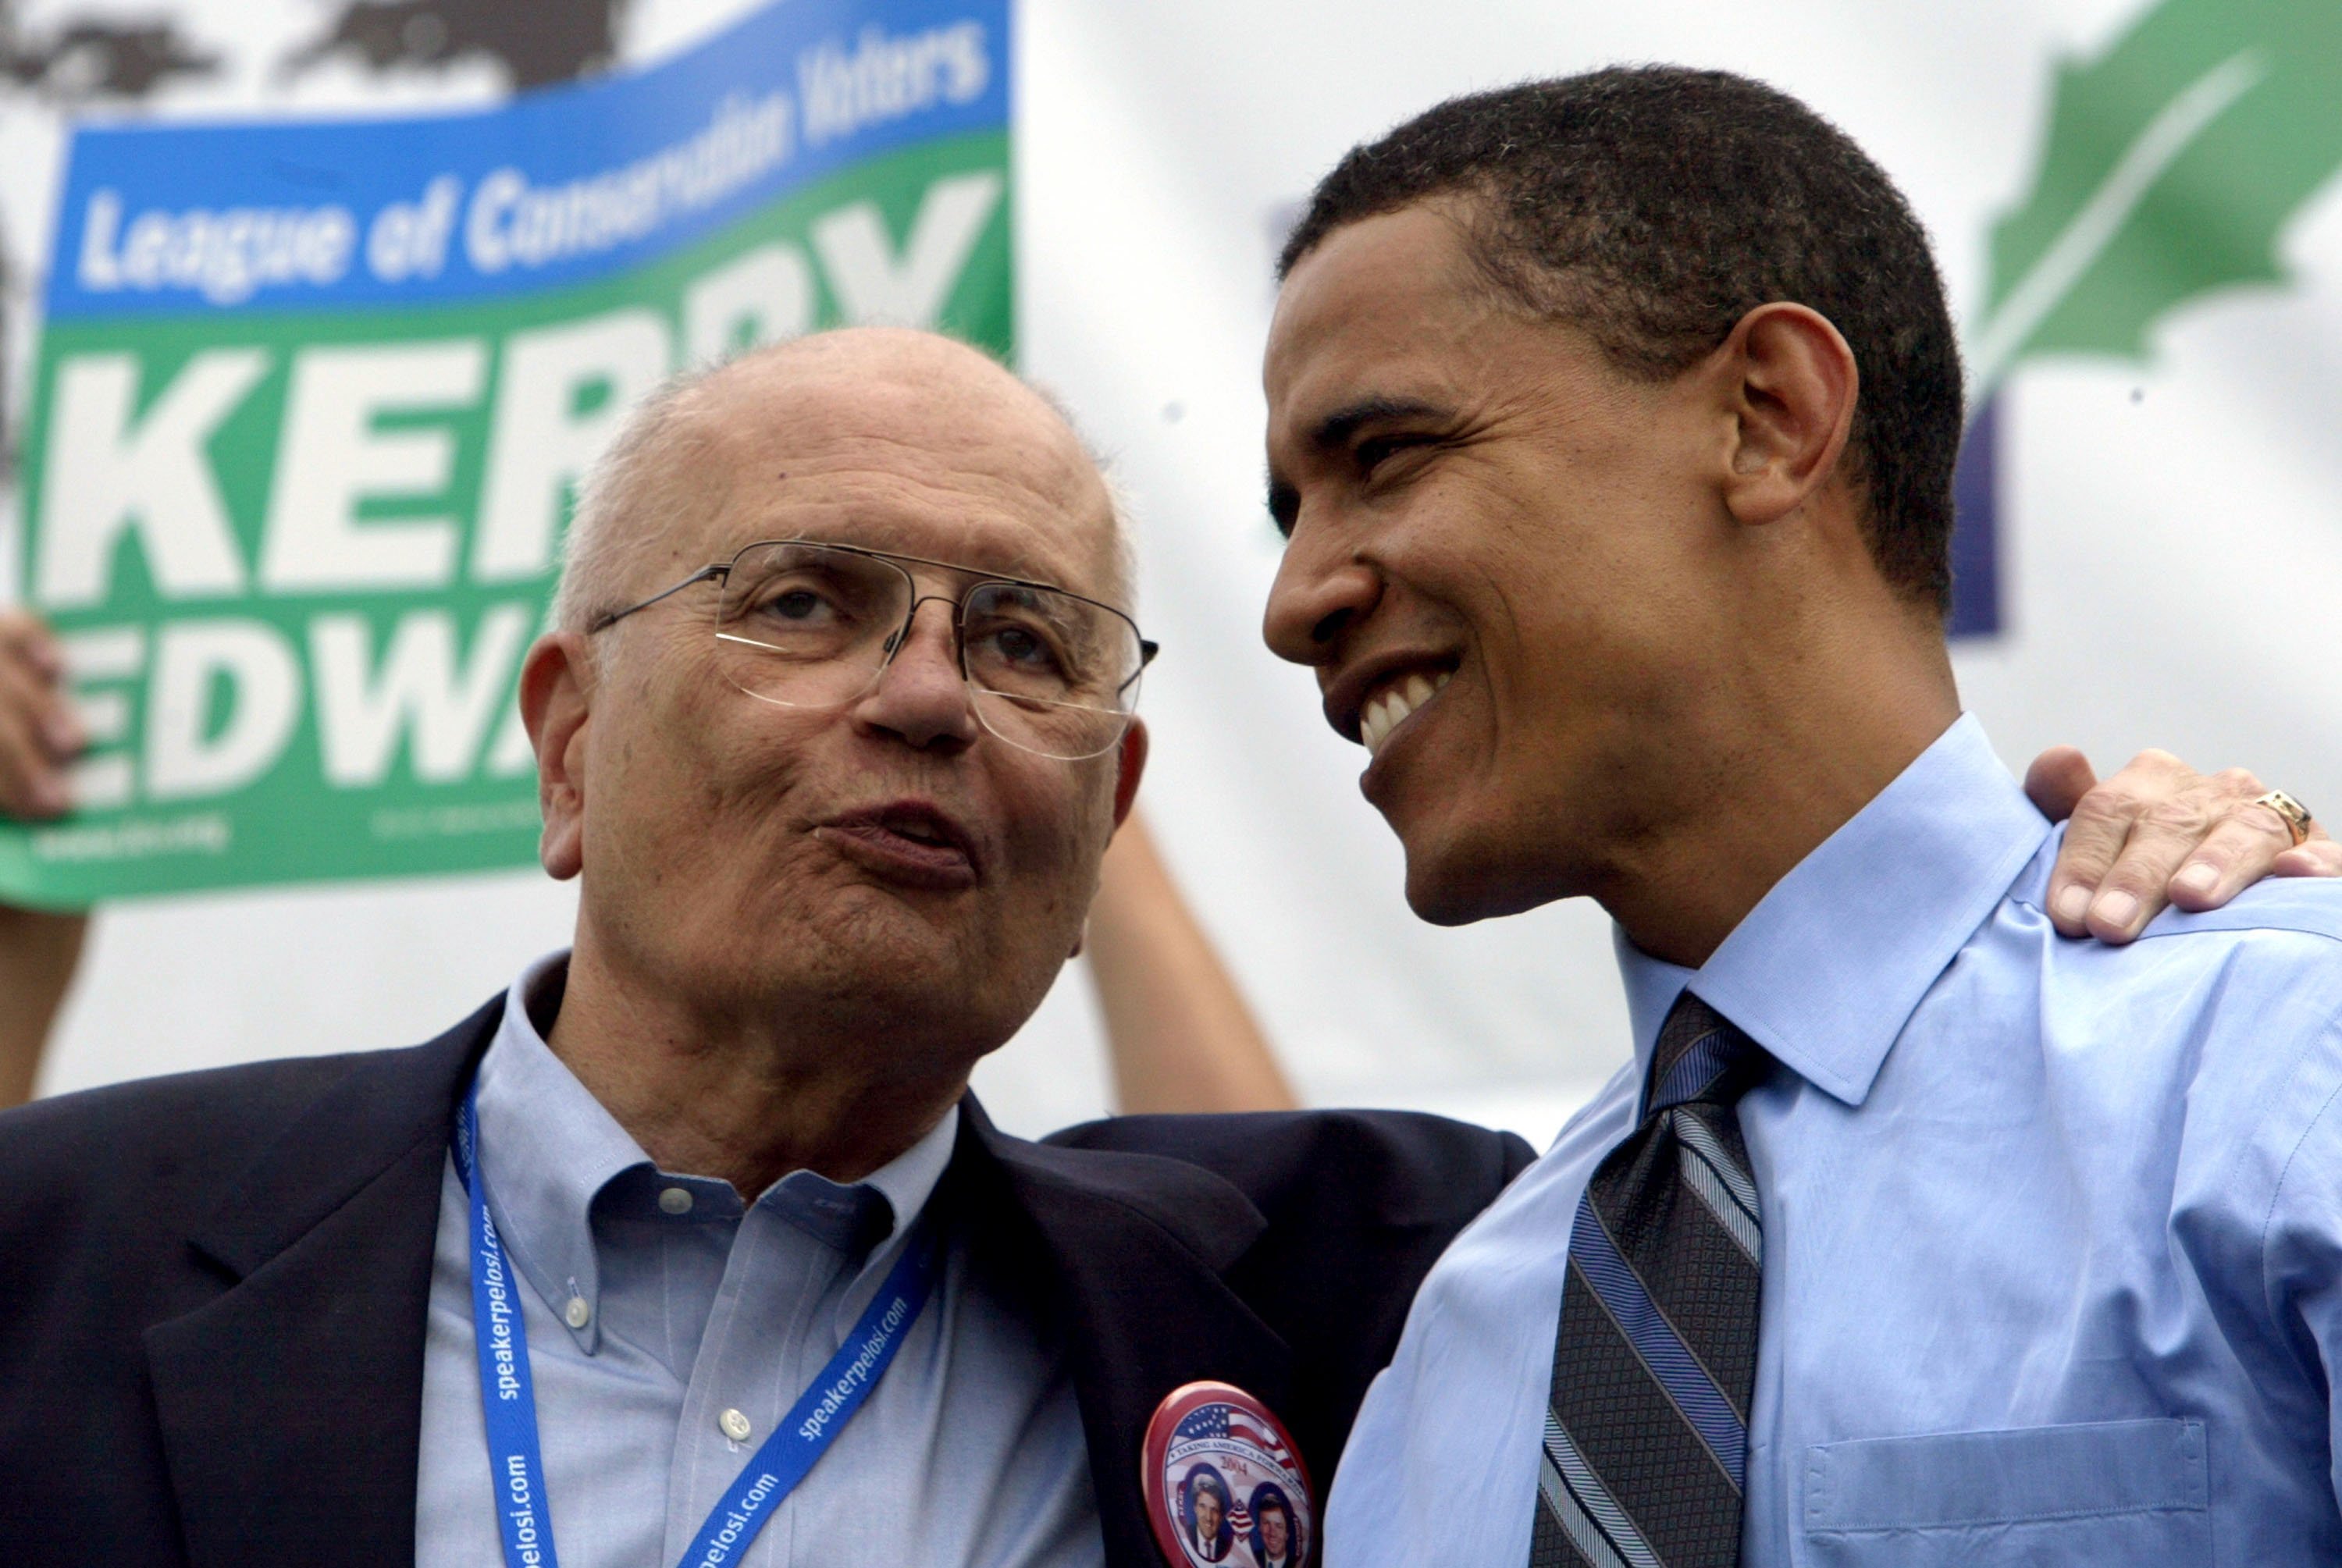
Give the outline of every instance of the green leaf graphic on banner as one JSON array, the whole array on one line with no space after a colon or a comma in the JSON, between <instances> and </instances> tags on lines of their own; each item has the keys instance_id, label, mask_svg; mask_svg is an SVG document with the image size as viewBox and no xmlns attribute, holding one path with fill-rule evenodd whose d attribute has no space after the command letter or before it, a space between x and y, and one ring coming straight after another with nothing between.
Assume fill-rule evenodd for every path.
<instances>
[{"instance_id":1,"label":"green leaf graphic on banner","mask_svg":"<svg viewBox=\"0 0 2342 1568\"><path fill-rule=\"evenodd\" d=\"M2342 165L2342 6L2330 0L2163 0L2097 59L2057 66L2045 155L2031 195L1992 230L1987 310L1969 349L1972 397L1979 403L2019 359L2062 350L2143 356L2148 330L2171 308L2225 286L2283 281L2276 249L2283 227Z\"/></svg>"}]
</instances>

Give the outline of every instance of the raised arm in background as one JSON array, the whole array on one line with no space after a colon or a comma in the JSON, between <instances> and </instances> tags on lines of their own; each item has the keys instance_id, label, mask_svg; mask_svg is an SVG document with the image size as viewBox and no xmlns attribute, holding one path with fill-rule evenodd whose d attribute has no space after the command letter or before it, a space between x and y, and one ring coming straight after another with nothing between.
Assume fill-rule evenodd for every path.
<instances>
[{"instance_id":1,"label":"raised arm in background","mask_svg":"<svg viewBox=\"0 0 2342 1568\"><path fill-rule=\"evenodd\" d=\"M0 1110L30 1099L49 1034L76 970L89 919L85 913L55 913L0 905Z\"/></svg>"},{"instance_id":2,"label":"raised arm in background","mask_svg":"<svg viewBox=\"0 0 2342 1568\"><path fill-rule=\"evenodd\" d=\"M1182 896L1150 838L1140 814L1134 813L1117 834L1106 855L1085 949L1106 1024L1117 1110L1125 1113L1249 1111L1294 1108L1298 1101L1236 984Z\"/></svg>"},{"instance_id":3,"label":"raised arm in background","mask_svg":"<svg viewBox=\"0 0 2342 1568\"><path fill-rule=\"evenodd\" d=\"M69 804L65 768L86 742L62 694L63 662L56 643L40 619L23 611L0 611L0 813L21 819L45 819L62 815ZM54 913L0 905L0 1109L30 1099L48 1035L78 964L87 925L86 913Z\"/></svg>"}]
</instances>

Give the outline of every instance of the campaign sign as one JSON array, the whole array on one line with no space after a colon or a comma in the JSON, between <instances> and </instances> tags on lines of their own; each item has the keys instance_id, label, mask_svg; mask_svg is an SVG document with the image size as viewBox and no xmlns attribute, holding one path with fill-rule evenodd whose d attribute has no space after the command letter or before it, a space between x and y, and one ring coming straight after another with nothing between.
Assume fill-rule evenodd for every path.
<instances>
[{"instance_id":1,"label":"campaign sign","mask_svg":"<svg viewBox=\"0 0 2342 1568\"><path fill-rule=\"evenodd\" d=\"M653 68L528 93L481 112L391 118L84 125L67 153L25 446L21 575L25 599L56 626L92 748L74 774L75 812L56 824L0 825L0 901L60 907L135 894L530 864L538 828L531 751L514 704L521 655L543 625L576 482L639 397L676 370L835 323L941 326L1006 355L1012 345L1007 0L785 0Z\"/></svg>"},{"instance_id":2,"label":"campaign sign","mask_svg":"<svg viewBox=\"0 0 2342 1568\"><path fill-rule=\"evenodd\" d=\"M1307 1561L1315 1526L1307 1473L1283 1425L1262 1402L1231 1384L1201 1381L1176 1389L1158 1406L1144 1439L1141 1473L1150 1523L1171 1568L1221 1564L1236 1568L1296 1568Z\"/></svg>"}]
</instances>

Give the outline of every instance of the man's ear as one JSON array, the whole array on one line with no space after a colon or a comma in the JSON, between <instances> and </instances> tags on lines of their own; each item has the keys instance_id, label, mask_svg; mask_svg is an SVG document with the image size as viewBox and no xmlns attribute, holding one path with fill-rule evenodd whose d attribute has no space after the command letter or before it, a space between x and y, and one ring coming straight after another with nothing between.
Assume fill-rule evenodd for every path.
<instances>
[{"instance_id":1,"label":"man's ear","mask_svg":"<svg viewBox=\"0 0 2342 1568\"><path fill-rule=\"evenodd\" d=\"M1797 509L1825 485L1835 473L1849 433L1858 394L1858 374L1853 353L1827 319L1805 305L1773 302L1747 312L1712 359L1734 421L1725 504L1739 522L1756 526L1777 522Z\"/></svg>"},{"instance_id":2,"label":"man's ear","mask_svg":"<svg viewBox=\"0 0 2342 1568\"><path fill-rule=\"evenodd\" d=\"M1118 829L1126 819L1132 809L1149 752L1149 738L1144 721L1134 717L1119 745L1113 821Z\"/></svg>"},{"instance_id":3,"label":"man's ear","mask_svg":"<svg viewBox=\"0 0 2342 1568\"><path fill-rule=\"evenodd\" d=\"M1113 822L1117 830L1126 823L1133 808L1149 750L1149 738L1144 722L1134 717L1116 751L1117 773L1114 797ZM1090 925L1086 916L1067 959L1078 957L1086 944Z\"/></svg>"},{"instance_id":4,"label":"man's ear","mask_svg":"<svg viewBox=\"0 0 2342 1568\"><path fill-rule=\"evenodd\" d=\"M543 635L529 650L521 671L519 699L523 719L536 755L543 829L539 857L546 872L558 881L575 877L582 871L586 803L585 758L586 728L595 683L591 648L585 635L562 630Z\"/></svg>"}]
</instances>

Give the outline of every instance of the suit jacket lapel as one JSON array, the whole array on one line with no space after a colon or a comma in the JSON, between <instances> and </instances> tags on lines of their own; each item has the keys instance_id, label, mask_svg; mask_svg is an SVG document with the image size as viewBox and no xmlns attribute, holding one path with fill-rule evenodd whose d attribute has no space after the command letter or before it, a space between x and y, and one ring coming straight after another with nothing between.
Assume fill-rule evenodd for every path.
<instances>
[{"instance_id":1,"label":"suit jacket lapel","mask_svg":"<svg viewBox=\"0 0 2342 1568\"><path fill-rule=\"evenodd\" d=\"M368 1058L312 1105L245 1174L211 1220L191 1239L197 1255L229 1288L204 1306L149 1328L145 1336L160 1427L192 1564L327 1562L338 1564L412 1563L425 1331L444 1162L455 1104L496 1024L501 1003L494 1003L426 1047Z\"/></svg>"},{"instance_id":2,"label":"suit jacket lapel","mask_svg":"<svg viewBox=\"0 0 2342 1568\"><path fill-rule=\"evenodd\" d=\"M455 1105L499 1022L500 1000L424 1048L365 1060L301 1116L252 1167L192 1242L200 1261L225 1288L206 1304L150 1328L145 1335L160 1427L192 1565L271 1563L412 1563L425 1335L444 1163ZM1156 1561L1138 1473L1145 1427L1163 1397L1202 1378L1235 1383L1283 1414L1295 1394L1292 1351L1223 1278L1267 1225L1240 1190L1202 1168L1151 1155L1053 1148L1000 1135L970 1096L948 1184L1000 1289L1026 1297L1066 1342L1085 1423L1108 1561ZM1289 1422L1316 1477L1330 1474L1334 1454L1313 1453L1307 1423Z\"/></svg>"},{"instance_id":3,"label":"suit jacket lapel","mask_svg":"<svg viewBox=\"0 0 2342 1568\"><path fill-rule=\"evenodd\" d=\"M1108 1562L1153 1563L1160 1554L1146 1518L1138 1465L1146 1425L1164 1397L1184 1383L1208 1379L1234 1383L1283 1414L1295 1393L1292 1351L1230 1288L1223 1276L1267 1226L1238 1188L1202 1168L1151 1155L1063 1149L1024 1142L997 1134L970 1097L954 1166L966 1212L998 1269L1025 1280L1037 1311L1065 1336L1085 1423ZM1330 1474L1334 1454L1310 1454L1312 1476Z\"/></svg>"}]
</instances>

